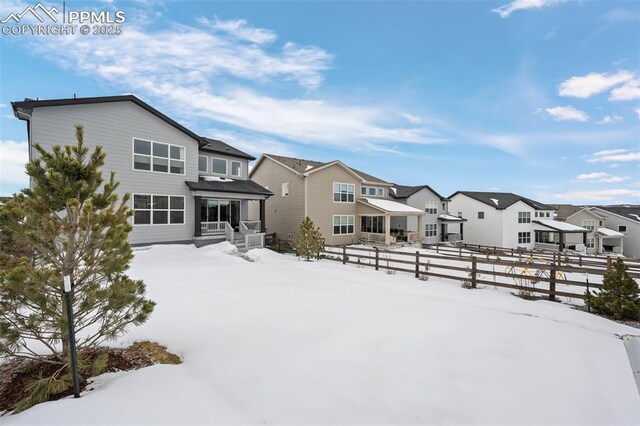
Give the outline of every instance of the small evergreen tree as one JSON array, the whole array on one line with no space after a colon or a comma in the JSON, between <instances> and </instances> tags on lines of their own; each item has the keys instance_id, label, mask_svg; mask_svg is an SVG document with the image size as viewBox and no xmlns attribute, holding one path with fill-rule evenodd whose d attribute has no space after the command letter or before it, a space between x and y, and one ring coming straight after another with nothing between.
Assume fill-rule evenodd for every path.
<instances>
[{"instance_id":1,"label":"small evergreen tree","mask_svg":"<svg viewBox=\"0 0 640 426\"><path fill-rule=\"evenodd\" d=\"M312 220L307 215L300 226L299 232L295 236L294 242L298 256L302 256L308 261L310 261L312 257L317 257L324 245L324 239L321 234L319 228L316 228Z\"/></svg>"},{"instance_id":2,"label":"small evergreen tree","mask_svg":"<svg viewBox=\"0 0 640 426\"><path fill-rule=\"evenodd\" d=\"M627 268L622 259L617 259L613 265L612 269L606 272L603 279L603 286L599 292L594 293L587 292L586 303L598 313L610 316L616 319L631 319L640 320L640 290L638 285L634 278L629 275Z\"/></svg>"},{"instance_id":3,"label":"small evergreen tree","mask_svg":"<svg viewBox=\"0 0 640 426\"><path fill-rule=\"evenodd\" d=\"M144 323L152 313L155 303L145 298L145 284L140 280L132 280L125 273L133 256L127 237L132 228L129 219L132 213L128 206L128 194L119 201L116 191L118 184L112 171L109 181L104 184L100 170L106 155L99 146L90 154L84 144L83 127L76 125L76 144L63 147L56 145L50 153L35 144L39 157L27 163L27 173L31 179L31 186L0 207L0 355L7 357L41 358L48 354L63 364L68 363L69 340L62 276L71 276L74 318L78 350L99 345L124 333L127 327Z\"/></svg>"}]
</instances>

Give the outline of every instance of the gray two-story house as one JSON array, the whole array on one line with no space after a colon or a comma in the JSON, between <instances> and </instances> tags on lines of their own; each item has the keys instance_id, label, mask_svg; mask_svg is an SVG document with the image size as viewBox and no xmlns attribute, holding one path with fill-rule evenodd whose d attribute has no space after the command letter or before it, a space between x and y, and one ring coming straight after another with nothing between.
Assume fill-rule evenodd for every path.
<instances>
[{"instance_id":1,"label":"gray two-story house","mask_svg":"<svg viewBox=\"0 0 640 426\"><path fill-rule=\"evenodd\" d=\"M133 95L43 100L26 99L12 104L14 115L27 123L30 159L37 153L32 144L38 143L49 151L53 146L75 144L75 124L84 126L85 144L90 150L101 145L107 155L102 171L106 180L112 170L120 184L117 192L131 194L132 221L133 229L129 237L132 246L159 243L193 243L197 245L227 239L241 246L253 247L262 245L264 240L264 202L272 193L248 178L248 163L256 158L221 141L200 136L170 118ZM250 200L260 201L260 221L248 221L248 204Z\"/></svg>"}]
</instances>

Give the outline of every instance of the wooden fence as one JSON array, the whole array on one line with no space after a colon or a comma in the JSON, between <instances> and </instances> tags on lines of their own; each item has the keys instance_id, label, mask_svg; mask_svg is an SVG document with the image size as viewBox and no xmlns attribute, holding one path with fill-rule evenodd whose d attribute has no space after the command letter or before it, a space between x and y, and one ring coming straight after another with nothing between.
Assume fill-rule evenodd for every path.
<instances>
[{"instance_id":1,"label":"wooden fence","mask_svg":"<svg viewBox=\"0 0 640 426\"><path fill-rule=\"evenodd\" d=\"M548 296L549 300L554 300L558 297L585 299L585 291L602 287L602 277L611 266L611 262L605 263L603 267L578 266L571 264L562 264L562 253L549 260L530 258L521 261L496 258L486 258L462 252L457 257L442 253L426 254L419 251L411 252L347 246L326 246L320 253L322 258L363 267L370 267L380 270L394 271L411 273L417 278L432 277L455 280L473 288L479 284L514 289L527 294L543 294ZM640 279L640 272L629 272L634 279Z\"/></svg>"}]
</instances>

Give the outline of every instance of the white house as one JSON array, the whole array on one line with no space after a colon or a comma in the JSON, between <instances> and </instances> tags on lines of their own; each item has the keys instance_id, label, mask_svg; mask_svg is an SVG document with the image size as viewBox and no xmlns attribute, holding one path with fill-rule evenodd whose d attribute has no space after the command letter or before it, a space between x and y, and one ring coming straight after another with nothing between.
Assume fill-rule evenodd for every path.
<instances>
[{"instance_id":1,"label":"white house","mask_svg":"<svg viewBox=\"0 0 640 426\"><path fill-rule=\"evenodd\" d=\"M583 251L586 240L587 229L567 223L554 220L554 207L513 193L457 191L449 197L449 209L452 214L466 219L464 238L465 243L508 248L525 248L530 250L536 248L552 250L563 250L567 248ZM566 242L569 234L582 234L582 242L570 245Z\"/></svg>"},{"instance_id":2,"label":"white house","mask_svg":"<svg viewBox=\"0 0 640 426\"><path fill-rule=\"evenodd\" d=\"M418 219L413 216L398 216L391 219L392 228L404 229L410 232L421 232L423 244L435 244L441 242L459 242L463 240L465 218L449 215L448 204L449 200L442 196L428 185L408 186L394 184L390 189L390 196L396 201L418 209L424 211L423 223L424 229L418 230Z\"/></svg>"}]
</instances>

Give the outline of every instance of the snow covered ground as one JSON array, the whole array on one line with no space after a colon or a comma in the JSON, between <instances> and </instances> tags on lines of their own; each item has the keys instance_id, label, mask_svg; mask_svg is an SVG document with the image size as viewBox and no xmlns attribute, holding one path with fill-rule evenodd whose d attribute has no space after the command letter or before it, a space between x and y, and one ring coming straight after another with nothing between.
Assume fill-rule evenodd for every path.
<instances>
[{"instance_id":1,"label":"snow covered ground","mask_svg":"<svg viewBox=\"0 0 640 426\"><path fill-rule=\"evenodd\" d=\"M640 424L640 399L620 334L640 334L637 330L553 302L524 300L491 288L465 290L451 281L419 281L407 274L392 275L327 260L309 263L263 249L249 252L252 263L236 255L228 242L199 249L189 246L157 246L137 252L130 275L147 281L149 296L159 304L148 323L128 333L116 346L143 339L156 340L184 358L181 365L159 365L132 372L102 375L80 400L69 399L43 404L18 415L1 417L0 424L22 425L91 424L440 424Z\"/></svg>"}]
</instances>

